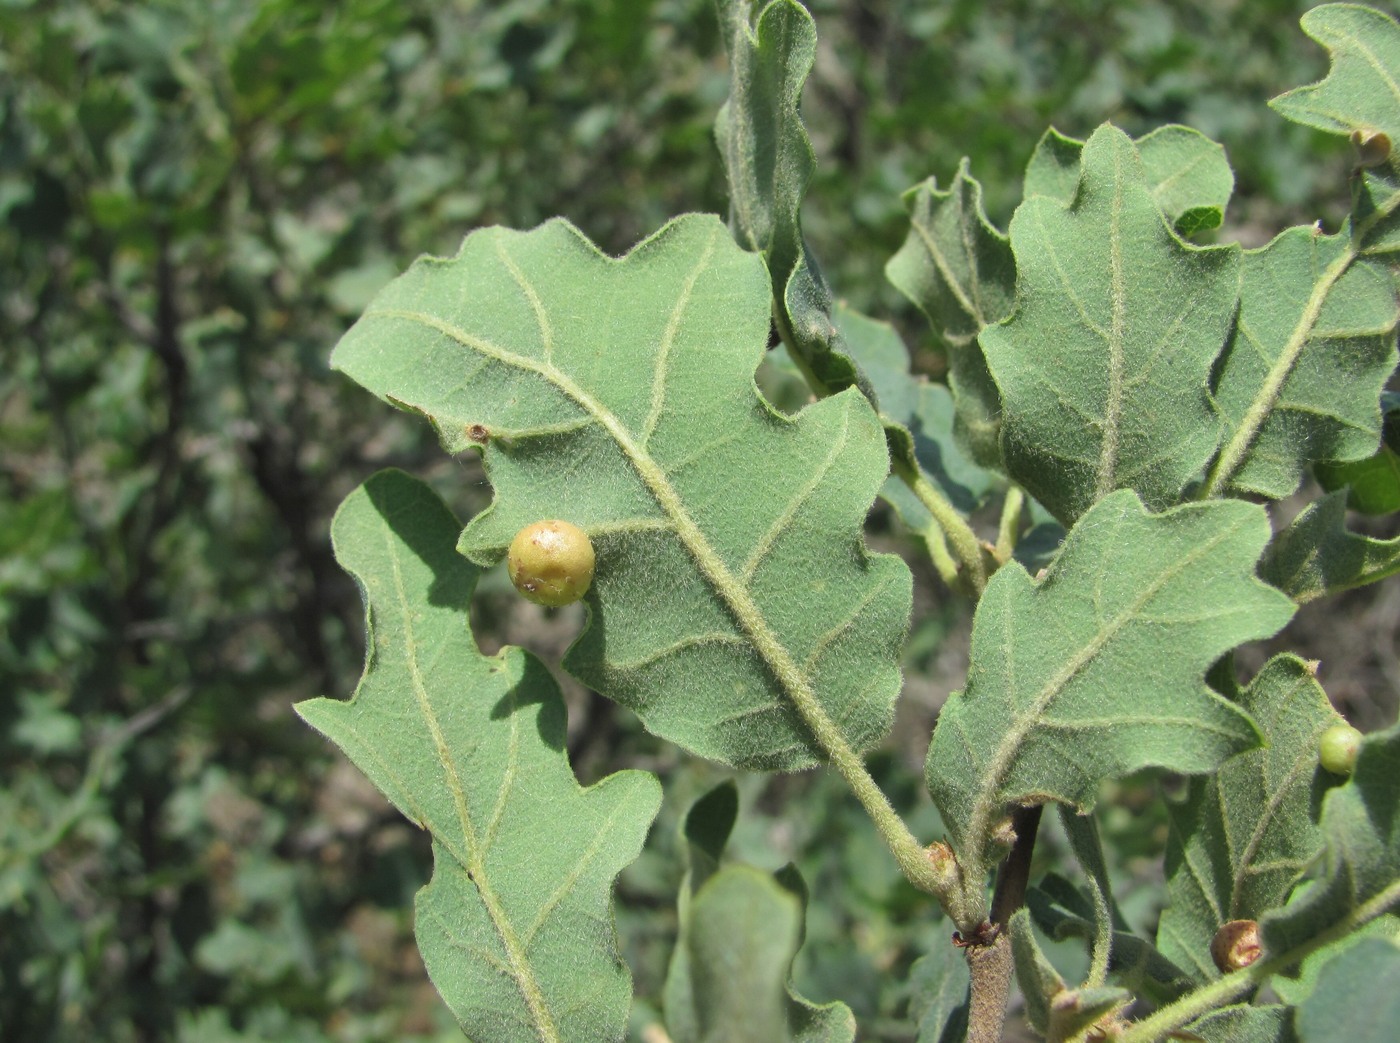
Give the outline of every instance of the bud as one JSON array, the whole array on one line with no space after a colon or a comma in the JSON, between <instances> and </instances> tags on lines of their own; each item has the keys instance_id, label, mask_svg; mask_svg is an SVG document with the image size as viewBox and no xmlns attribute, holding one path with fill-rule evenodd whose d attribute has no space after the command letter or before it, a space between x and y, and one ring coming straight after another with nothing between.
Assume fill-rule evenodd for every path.
<instances>
[{"instance_id":1,"label":"bud","mask_svg":"<svg viewBox=\"0 0 1400 1043\"><path fill-rule=\"evenodd\" d=\"M954 854L947 842L939 841L928 845L925 851L933 870L934 880L941 893L947 893L956 887L959 879L959 868Z\"/></svg>"},{"instance_id":2,"label":"bud","mask_svg":"<svg viewBox=\"0 0 1400 1043\"><path fill-rule=\"evenodd\" d=\"M1382 131L1370 129L1358 129L1349 136L1356 151L1358 168L1372 168L1384 165L1389 159L1392 149L1392 142L1388 135Z\"/></svg>"}]
</instances>

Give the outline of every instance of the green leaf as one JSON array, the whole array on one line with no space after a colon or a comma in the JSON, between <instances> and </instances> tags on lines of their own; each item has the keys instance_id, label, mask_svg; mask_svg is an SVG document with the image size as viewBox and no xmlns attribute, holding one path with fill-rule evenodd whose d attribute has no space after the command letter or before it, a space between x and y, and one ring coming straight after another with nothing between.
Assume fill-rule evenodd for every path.
<instances>
[{"instance_id":1,"label":"green leaf","mask_svg":"<svg viewBox=\"0 0 1400 1043\"><path fill-rule=\"evenodd\" d=\"M1350 780L1324 795L1319 825L1326 841L1320 878L1294 897L1288 905L1261 920L1265 950L1271 956L1282 955L1328 931L1342 931L1362 924L1400 904L1400 724L1364 738Z\"/></svg>"},{"instance_id":2,"label":"green leaf","mask_svg":"<svg viewBox=\"0 0 1400 1043\"><path fill-rule=\"evenodd\" d=\"M1017 981L1026 1004L1026 1016L1032 1027L1042 1036L1046 1033L1050 1018L1050 1006L1053 999L1066 990L1066 983L1042 951L1032 929L1029 910L1022 908L1012 915L1009 925Z\"/></svg>"},{"instance_id":3,"label":"green leaf","mask_svg":"<svg viewBox=\"0 0 1400 1043\"><path fill-rule=\"evenodd\" d=\"M1186 236L1220 226L1234 186L1234 177L1222 146L1194 130L1177 124L1161 127L1135 141L1153 199L1179 234ZM1080 163L1084 142L1066 136L1051 127L1041 139L1029 162L1025 180L1025 197L1048 195L1069 206L1074 200L1080 177Z\"/></svg>"},{"instance_id":4,"label":"green leaf","mask_svg":"<svg viewBox=\"0 0 1400 1043\"><path fill-rule=\"evenodd\" d=\"M332 363L376 393L432 419L450 450L468 448L479 435L496 499L464 532L459 546L475 561L497 561L518 529L542 517L568 519L591 536L597 560L586 629L565 657L565 667L589 686L635 711L651 731L706 757L751 768L794 769L826 761L831 747L867 750L885 736L900 686L898 657L910 609L911 575L898 557L868 554L861 539L864 517L889 468L884 433L868 401L854 389L822 400L789 419L759 398L752 380L767 339L770 305L762 260L739 249L714 217L690 216L676 220L621 259L608 259L567 222L554 220L529 233L492 228L471 234L453 260L422 260L387 287L336 348Z\"/></svg>"},{"instance_id":5,"label":"green leaf","mask_svg":"<svg viewBox=\"0 0 1400 1043\"><path fill-rule=\"evenodd\" d=\"M1030 912L1023 908L1012 915L1009 926L1018 982L1026 1004L1026 1015L1032 1026L1051 1043L1061 1043L1076 1036L1117 1009L1125 1006L1133 999L1126 990L1114 987L1069 988L1041 950L1032 930Z\"/></svg>"},{"instance_id":6,"label":"green leaf","mask_svg":"<svg viewBox=\"0 0 1400 1043\"><path fill-rule=\"evenodd\" d=\"M1113 921L1120 929L1113 931L1108 969L1116 975L1116 980L1136 994L1159 1004L1170 1002L1194 988L1195 984L1186 973L1161 954L1152 944L1128 931L1115 910ZM1055 941L1078 938L1092 943L1098 933L1094 900L1081 889L1052 872L1027 891L1026 904L1037 926Z\"/></svg>"},{"instance_id":7,"label":"green leaf","mask_svg":"<svg viewBox=\"0 0 1400 1043\"><path fill-rule=\"evenodd\" d=\"M910 373L908 350L892 325L869 318L839 303L833 314L851 354L869 378L877 394L888 435L891 425L899 425L910 440L912 455L920 468L958 510L967 515L981 505L994 487L1005 480L976 464L966 455L954 437L954 404L947 388ZM898 511L904 523L917 532L924 532L935 520L905 482L891 476L880 493ZM892 453L900 451L892 444Z\"/></svg>"},{"instance_id":8,"label":"green leaf","mask_svg":"<svg viewBox=\"0 0 1400 1043\"><path fill-rule=\"evenodd\" d=\"M806 245L801 229L801 202L815 167L815 157L799 112L802 88L815 60L817 39L812 17L797 0L771 0L751 26L747 0L720 0L720 14L731 65L731 94L716 118L716 136L725 164L730 192L730 226L737 240L747 248L764 254L772 277L779 321L785 325L802 364L826 391L833 392L859 384L869 391L860 372L850 360L831 317L831 294Z\"/></svg>"},{"instance_id":9,"label":"green leaf","mask_svg":"<svg viewBox=\"0 0 1400 1043\"><path fill-rule=\"evenodd\" d=\"M721 858L736 819L738 807L737 787L732 780L726 780L696 801L687 813L683 828L685 838L688 867L680 888L677 912L680 924L676 944L672 952L663 991L667 1027L675 1043L700 1039L699 1016L694 1007L694 994L687 940L690 908L694 893L719 870Z\"/></svg>"},{"instance_id":10,"label":"green leaf","mask_svg":"<svg viewBox=\"0 0 1400 1043\"><path fill-rule=\"evenodd\" d=\"M854 1039L855 1021L849 1009L837 1002L818 1007L794 997L789 982L791 965L801 943L802 900L765 872L734 864L718 871L695 895L688 912L685 938L693 992L691 1007L696 1016L695 1035L677 1034L676 1027L667 1023L675 1043L849 1043Z\"/></svg>"},{"instance_id":11,"label":"green leaf","mask_svg":"<svg viewBox=\"0 0 1400 1043\"><path fill-rule=\"evenodd\" d=\"M1301 604L1324 596L1376 582L1400 572L1400 538L1382 540L1354 533L1346 528L1347 494L1338 492L1327 495L1306 508L1290 525L1275 536L1260 564L1260 576Z\"/></svg>"},{"instance_id":12,"label":"green leaf","mask_svg":"<svg viewBox=\"0 0 1400 1043\"><path fill-rule=\"evenodd\" d=\"M1299 1007L1295 1019L1300 1043L1332 1043L1343 1038L1349 1043L1389 1043L1395 1039L1396 1027L1400 1022L1400 947L1382 939L1366 939L1328 964L1321 972L1317 989Z\"/></svg>"},{"instance_id":13,"label":"green leaf","mask_svg":"<svg viewBox=\"0 0 1400 1043\"><path fill-rule=\"evenodd\" d=\"M911 998L910 1015L918 1030L917 1043L962 1043L967 1033L969 1004L970 973L962 951L945 941L914 963L910 973Z\"/></svg>"},{"instance_id":14,"label":"green leaf","mask_svg":"<svg viewBox=\"0 0 1400 1043\"><path fill-rule=\"evenodd\" d=\"M1389 913L1371 921L1341 938L1313 952L1285 975L1276 975L1270 981L1270 987L1283 1002L1296 1007L1315 991L1322 971L1335 957L1368 939L1381 938L1400 945L1400 917Z\"/></svg>"},{"instance_id":15,"label":"green leaf","mask_svg":"<svg viewBox=\"0 0 1400 1043\"><path fill-rule=\"evenodd\" d=\"M1277 1005L1255 1006L1241 1004L1220 1009L1190 1024L1186 1031L1208 1043L1298 1043L1298 1037L1293 1026L1294 1011L1289 1007Z\"/></svg>"},{"instance_id":16,"label":"green leaf","mask_svg":"<svg viewBox=\"0 0 1400 1043\"><path fill-rule=\"evenodd\" d=\"M989 867L988 836L1008 804L1057 801L1085 809L1093 805L1101 781L1153 765L1192 774L1213 770L1231 755L1259 743L1251 718L1207 687L1203 676L1217 657L1242 642L1271 635L1289 619L1294 606L1254 576L1254 565L1269 535L1263 508L1237 501L1192 504L1152 516L1130 490L1106 497L1076 523L1056 561L1040 581L1012 562L995 573L976 609L967 689L950 697L937 722L925 775L966 876L980 893L983 870Z\"/></svg>"},{"instance_id":17,"label":"green leaf","mask_svg":"<svg viewBox=\"0 0 1400 1043\"><path fill-rule=\"evenodd\" d=\"M1225 209L1234 190L1234 175L1222 146L1195 130L1179 125L1169 125L1157 129L1136 140L1155 200L1179 234L1184 237L1219 227L1223 222Z\"/></svg>"},{"instance_id":18,"label":"green leaf","mask_svg":"<svg viewBox=\"0 0 1400 1043\"><path fill-rule=\"evenodd\" d=\"M968 161L964 158L949 189L940 189L933 178L905 193L911 229L903 245L887 264L886 274L891 283L923 311L948 354L949 380L955 404L955 431L974 461L983 466L1000 466L999 435L1001 404L977 338L984 329L1010 315L1014 303L1016 270L1009 239L990 222L983 207L981 186L969 173Z\"/></svg>"},{"instance_id":19,"label":"green leaf","mask_svg":"<svg viewBox=\"0 0 1400 1043\"><path fill-rule=\"evenodd\" d=\"M1347 507L1367 514L1380 515L1400 511L1400 457L1395 450L1400 444L1400 396L1388 392L1381 395L1381 410L1383 417L1381 446L1375 454L1363 460L1349 463L1320 462L1314 466L1314 474L1324 489L1330 492L1345 488L1348 492Z\"/></svg>"},{"instance_id":20,"label":"green leaf","mask_svg":"<svg viewBox=\"0 0 1400 1043\"><path fill-rule=\"evenodd\" d=\"M1346 4L1328 4L1307 12L1300 21L1305 32L1329 51L1332 65L1326 78L1318 83L1297 88L1271 100L1270 106L1290 120L1333 133L1353 136L1354 142L1383 135L1378 142L1390 154L1370 159L1353 178L1353 209L1350 233L1359 252L1375 255L1400 250L1400 224L1395 218L1400 206L1400 178L1396 146L1400 144L1400 25L1389 15L1372 8Z\"/></svg>"},{"instance_id":21,"label":"green leaf","mask_svg":"<svg viewBox=\"0 0 1400 1043\"><path fill-rule=\"evenodd\" d=\"M684 834L687 841L689 888L692 892L700 886L716 871L737 817L738 805L737 787L733 780L726 780L715 787L693 804L685 819Z\"/></svg>"},{"instance_id":22,"label":"green leaf","mask_svg":"<svg viewBox=\"0 0 1400 1043\"><path fill-rule=\"evenodd\" d=\"M1074 199L1068 206L1044 194L1028 198L1018 209L1009 229L1018 271L1016 311L1008 320L985 330L979 338L1005 410L1000 442L1009 474L1067 525L1114 488L1133 488L1153 508L1169 507L1203 471L1218 445L1219 427L1206 391L1212 364L1228 334L1238 292L1238 247L1194 247L1181 240L1165 221L1134 145L1123 132L1105 124L1083 148L1082 171Z\"/></svg>"},{"instance_id":23,"label":"green leaf","mask_svg":"<svg viewBox=\"0 0 1400 1043\"><path fill-rule=\"evenodd\" d=\"M1087 893L1091 903L1092 919L1090 984L1097 986L1104 983L1111 959L1116 926L1123 926L1115 906L1106 862L1095 822L1091 815L1077 813L1062 804L1059 808L1061 821L1074 856L1085 876Z\"/></svg>"},{"instance_id":24,"label":"green leaf","mask_svg":"<svg viewBox=\"0 0 1400 1043\"><path fill-rule=\"evenodd\" d=\"M601 1041L621 1039L630 1004L630 975L618 952L609 900L615 876L637 855L660 802L660 787L651 775L621 771L588 788L580 787L566 761L564 704L548 671L530 654L510 647L491 658L478 652L469 629L466 611L479 571L454 551L460 525L429 488L399 471L384 471L368 480L342 504L331 529L337 558L355 576L366 600L370 649L365 673L351 701L316 699L297 704L299 714L343 749L405 816L433 836L434 876L417 901L417 939L430 975L468 1036L496 1041Z\"/></svg>"},{"instance_id":25,"label":"green leaf","mask_svg":"<svg viewBox=\"0 0 1400 1043\"><path fill-rule=\"evenodd\" d=\"M1387 445L1383 444L1375 454L1365 459L1348 463L1320 463L1314 467L1314 473L1322 487L1329 491L1346 490L1348 508L1367 514L1382 515L1400 511L1400 457Z\"/></svg>"},{"instance_id":26,"label":"green leaf","mask_svg":"<svg viewBox=\"0 0 1400 1043\"><path fill-rule=\"evenodd\" d=\"M1271 100L1269 105L1287 119L1333 133L1350 134L1355 131L1382 131L1390 137L1392 143L1400 144L1400 90L1395 71L1400 68L1400 28L1392 17L1372 8L1348 4L1329 4L1312 9L1302 16L1300 24L1308 36L1322 44L1330 53L1332 64L1327 77L1318 83L1297 88Z\"/></svg>"},{"instance_id":27,"label":"green leaf","mask_svg":"<svg viewBox=\"0 0 1400 1043\"><path fill-rule=\"evenodd\" d=\"M1168 902L1158 926L1157 945L1166 956L1205 982L1219 977L1209 949L1217 928L1229 920L1256 919L1284 902L1294 884L1321 850L1322 837L1311 815L1319 735L1339 718L1316 679L1313 667L1292 655L1275 656L1240 694L1238 704L1255 719L1262 731L1266 746L1230 758L1215 775L1192 779L1184 801L1169 806L1170 830L1166 855Z\"/></svg>"},{"instance_id":28,"label":"green leaf","mask_svg":"<svg viewBox=\"0 0 1400 1043\"><path fill-rule=\"evenodd\" d=\"M1230 488L1278 499L1293 493L1311 462L1360 460L1376 452L1382 428L1378 399L1396 362L1394 331L1398 308L1389 274L1378 265L1354 261L1347 235L1323 236L1313 228L1288 229L1265 247L1245 253L1239 315L1220 365L1214 399L1226 423L1227 441L1218 469Z\"/></svg>"}]
</instances>

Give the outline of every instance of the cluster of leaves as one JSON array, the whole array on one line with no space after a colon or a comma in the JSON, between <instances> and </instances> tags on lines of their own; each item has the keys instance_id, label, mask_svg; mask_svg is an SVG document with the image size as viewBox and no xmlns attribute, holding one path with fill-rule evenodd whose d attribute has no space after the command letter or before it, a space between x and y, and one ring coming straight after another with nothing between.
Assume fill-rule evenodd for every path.
<instances>
[{"instance_id":1,"label":"cluster of leaves","mask_svg":"<svg viewBox=\"0 0 1400 1043\"><path fill-rule=\"evenodd\" d=\"M708 8L660 0L640 19L587 2L450 5L359 0L332 6L300 0L11 3L0 5L0 529L0 1021L7 1039L412 1039L459 1033L422 977L405 908L429 861L428 848L359 777L295 722L290 704L320 691L348 691L359 668L361 629L354 586L335 565L325 533L332 510L361 474L390 460L430 469L430 437L389 410L365 411L362 396L328 371L325 347L424 243L447 249L474 221L532 223L561 210L625 243L690 200L716 194L720 176L707 130L724 71L706 67L704 39L718 40ZM645 187L599 176L623 155L672 174ZM696 51L673 48L675 36L700 41Z\"/></svg>"},{"instance_id":2,"label":"cluster of leaves","mask_svg":"<svg viewBox=\"0 0 1400 1043\"><path fill-rule=\"evenodd\" d=\"M281 0L212 3L11 0L0 7L0 313L0 532L0 629L0 1011L6 1032L31 1039L408 1039L458 1031L420 981L403 907L432 855L323 744L289 723L294 699L348 688L359 654L355 596L323 539L330 511L358 476L389 461L429 475L464 515L485 506L476 471L437 458L415 423L366 405L325 367L325 347L415 252L450 250L472 224L530 225L561 212L617 252L679 210L722 206L725 171L709 127L727 89L722 32L708 0L515 0L487 5ZM810 232L816 244L897 242L908 226L897 194L951 148L971 150L983 169L1015 169L1048 119L1088 128L1108 114L1134 133L1180 118L1228 141L1241 185L1320 212L1335 180L1305 134L1257 106L1283 69L1300 80L1324 65L1293 29L1298 5L982 3L820 6L825 46L806 90L826 163L812 175L818 199ZM836 777L744 778L745 810L726 849L760 864L780 837L816 894L844 896L809 909L801 962L809 993L845 996L868 1034L894 1033L912 988L933 1019L937 962L906 969L947 937ZM660 1000L671 950L674 898L689 844L673 848L669 827L723 772L651 744L630 719L596 701L572 706L568 742L581 773L643 750L666 779L668 799L641 859L627 871L621 929L640 995ZM889 329L838 307L834 315L889 416L952 410L943 386L909 382L905 349ZM546 620L511 609L492 572L472 609L484 644L524 631L539 649ZM871 770L920 838L941 833L916 777L897 758L879 757ZM879 248L824 255L831 281L863 303L879 299ZM998 482L945 441L939 480L959 511L976 506ZM992 213L1010 213L1017 186L999 177L987 185ZM1342 503L1330 500L1313 522L1339 532ZM1386 552L1368 543L1348 542L1361 570ZM897 482L884 490L908 512L922 504ZM949 607L918 631L936 642ZM656 1019L638 1003L636 1033Z\"/></svg>"},{"instance_id":3,"label":"cluster of leaves","mask_svg":"<svg viewBox=\"0 0 1400 1043\"><path fill-rule=\"evenodd\" d=\"M434 842L434 877L418 898L417 937L433 980L472 1039L552 1041L619 1038L631 999L608 903L614 876L636 855L660 801L654 779L630 770L581 788L567 764L560 694L539 660L514 647L483 656L465 619L479 569L498 563L516 531L539 518L565 518L592 537L597 563L583 630L562 661L567 673L636 715L648 732L707 759L745 770L790 771L826 763L850 786L908 882L940 903L967 945L971 984L943 945L914 971L918 1039L995 1038L1013 965L1032 1027L1048 1038L1321 1040L1341 1024L1366 1041L1388 1030L1348 1017L1335 966L1366 955L1394 973L1400 950L1349 949L1361 929L1389 931L1400 892L1395 800L1400 728L1367 737L1349 781L1318 767L1317 737L1337 719L1308 662L1280 654L1240 688L1231 652L1280 631L1298 605L1400 572L1400 545L1347 531L1345 505L1391 509L1400 481L1383 434L1382 393L1396 363L1394 258L1400 243L1400 25L1371 9L1335 4L1308 13L1302 25L1333 57L1327 78L1272 101L1290 121L1349 136L1358 150L1350 213L1340 231L1293 227L1258 249L1196 243L1222 226L1235 178L1219 144L1177 125L1136 138L1107 123L1081 141L1050 130L1028 162L1023 199L1005 233L989 219L966 161L947 189L932 180L908 193L909 237L887 267L891 282L926 314L948 358L946 387L915 381L895 330L836 305L802 229L801 204L815 165L797 102L818 50L812 16L793 0L774 0L755 15L744 2L721 7L732 77L717 133L731 192L730 221L682 216L614 260L567 222L473 232L452 259L423 258L382 290L336 347L331 363L388 402L429 419L449 454L480 454L495 498L463 528L426 485L396 470L375 475L344 503L332 527L338 556L364 593L372 648L356 697L299 705ZM696 801L683 822L687 865L662 1003L672 1040L853 1040L851 1009L808 1002L791 983L808 893L792 866L770 875L722 858L737 812L734 789L723 785ZM864 545L865 516L882 490L949 584L976 600L968 681L941 710L924 770L944 840L918 840L862 760L890 731L912 598L906 563ZM1149 768L1196 777L1168 817L1166 910L1154 939L1135 934L1119 910L1093 811L1103 785ZM816 400L791 415L773 407L753 383L772 329ZM1045 804L1055 805L1081 880L1050 876L1026 890L1030 851ZM1293 495L1312 468L1335 488L1276 534L1266 505ZM1262 921L1262 958L1222 960L1216 934L1227 921ZM1070 977L1046 955L1043 937L1085 939L1088 965ZM996 541L979 539L968 510L1001 501ZM1282 1002L1256 1001L1265 982Z\"/></svg>"}]
</instances>

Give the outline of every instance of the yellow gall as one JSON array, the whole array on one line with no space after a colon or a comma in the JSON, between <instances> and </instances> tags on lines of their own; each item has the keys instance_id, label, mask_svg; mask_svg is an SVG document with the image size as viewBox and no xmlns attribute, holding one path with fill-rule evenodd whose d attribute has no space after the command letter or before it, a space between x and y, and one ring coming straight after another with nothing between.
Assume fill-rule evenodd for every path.
<instances>
[{"instance_id":1,"label":"yellow gall","mask_svg":"<svg viewBox=\"0 0 1400 1043\"><path fill-rule=\"evenodd\" d=\"M534 522L520 530L510 544L507 560L510 578L517 590L530 601L549 607L560 607L576 602L586 594L593 579L595 563L594 550L587 534L571 523L559 519Z\"/></svg>"}]
</instances>

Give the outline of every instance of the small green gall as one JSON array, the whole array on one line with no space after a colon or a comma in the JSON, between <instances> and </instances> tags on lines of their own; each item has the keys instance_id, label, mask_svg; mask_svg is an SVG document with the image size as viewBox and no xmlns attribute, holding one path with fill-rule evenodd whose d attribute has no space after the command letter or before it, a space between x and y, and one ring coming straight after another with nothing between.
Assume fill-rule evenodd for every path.
<instances>
[{"instance_id":1,"label":"small green gall","mask_svg":"<svg viewBox=\"0 0 1400 1043\"><path fill-rule=\"evenodd\" d=\"M1319 759L1322 767L1333 774L1349 776L1353 770L1362 738L1362 733L1350 725L1343 722L1332 725L1323 732L1319 739Z\"/></svg>"},{"instance_id":2,"label":"small green gall","mask_svg":"<svg viewBox=\"0 0 1400 1043\"><path fill-rule=\"evenodd\" d=\"M594 550L587 534L569 522L558 520L544 520L527 525L516 534L508 550L508 569L511 580L518 591L529 600L548 607L561 607L578 601L587 593L593 579L595 563Z\"/></svg>"}]
</instances>

